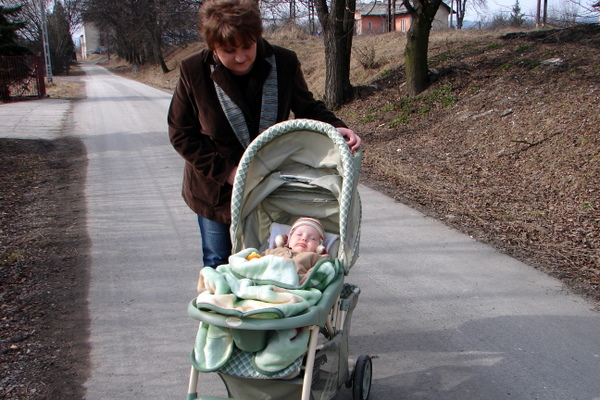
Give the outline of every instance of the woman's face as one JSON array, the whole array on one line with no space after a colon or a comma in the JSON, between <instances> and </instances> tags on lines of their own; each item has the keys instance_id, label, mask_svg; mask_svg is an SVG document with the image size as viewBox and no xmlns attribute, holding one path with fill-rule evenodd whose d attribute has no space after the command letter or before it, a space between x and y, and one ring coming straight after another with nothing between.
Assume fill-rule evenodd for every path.
<instances>
[{"instance_id":1,"label":"woman's face","mask_svg":"<svg viewBox=\"0 0 600 400\"><path fill-rule=\"evenodd\" d=\"M256 42L252 42L250 45L230 46L223 46L217 45L214 50L215 53L223 65L235 75L245 75L251 70L255 61L257 53L257 46Z\"/></svg>"},{"instance_id":2,"label":"woman's face","mask_svg":"<svg viewBox=\"0 0 600 400\"><path fill-rule=\"evenodd\" d=\"M321 243L320 235L318 231L313 227L306 225L302 225L295 229L288 241L288 246L291 250L299 253L308 252L316 252L317 248Z\"/></svg>"}]
</instances>

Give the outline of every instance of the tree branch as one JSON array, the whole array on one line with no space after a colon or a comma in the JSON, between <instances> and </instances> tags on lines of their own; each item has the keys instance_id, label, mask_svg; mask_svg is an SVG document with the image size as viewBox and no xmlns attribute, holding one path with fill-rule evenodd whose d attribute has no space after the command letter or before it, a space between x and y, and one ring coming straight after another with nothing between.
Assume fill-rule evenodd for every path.
<instances>
[{"instance_id":1,"label":"tree branch","mask_svg":"<svg viewBox=\"0 0 600 400\"><path fill-rule=\"evenodd\" d=\"M524 140L512 140L512 142L519 143L527 144L527 146L516 151L509 153L504 154L500 154L499 157L516 155L526 151L548 140L557 135L562 133L561 131L557 131L537 141L531 142Z\"/></svg>"}]
</instances>

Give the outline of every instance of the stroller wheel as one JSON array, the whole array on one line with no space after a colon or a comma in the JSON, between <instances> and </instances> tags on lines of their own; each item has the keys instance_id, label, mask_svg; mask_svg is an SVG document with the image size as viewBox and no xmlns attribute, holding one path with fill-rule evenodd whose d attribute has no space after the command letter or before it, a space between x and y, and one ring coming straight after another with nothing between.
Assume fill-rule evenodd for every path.
<instances>
[{"instance_id":1,"label":"stroller wheel","mask_svg":"<svg viewBox=\"0 0 600 400\"><path fill-rule=\"evenodd\" d=\"M355 366L353 376L353 400L367 400L369 396L371 386L372 374L372 362L370 357L366 355L361 355L357 360Z\"/></svg>"}]
</instances>

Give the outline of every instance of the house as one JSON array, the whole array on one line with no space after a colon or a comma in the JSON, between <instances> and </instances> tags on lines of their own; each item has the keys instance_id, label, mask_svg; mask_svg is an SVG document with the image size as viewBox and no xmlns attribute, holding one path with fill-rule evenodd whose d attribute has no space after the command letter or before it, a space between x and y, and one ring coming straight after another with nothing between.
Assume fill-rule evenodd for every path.
<instances>
[{"instance_id":1,"label":"house","mask_svg":"<svg viewBox=\"0 0 600 400\"><path fill-rule=\"evenodd\" d=\"M355 31L357 35L370 34L376 34L388 32L387 26L388 14L388 4L377 1L373 3L361 4L356 4L355 21ZM411 25L412 20L411 16L400 0L396 0L396 9L393 17L394 21L393 25L395 31L407 32ZM436 30L449 29L449 17L451 10L449 6L442 2L437 12L432 26L432 30Z\"/></svg>"},{"instance_id":2,"label":"house","mask_svg":"<svg viewBox=\"0 0 600 400\"><path fill-rule=\"evenodd\" d=\"M98 30L94 24L86 22L82 27L82 33L80 36L81 56L84 60L88 58L91 54L100 52L100 34Z\"/></svg>"}]
</instances>

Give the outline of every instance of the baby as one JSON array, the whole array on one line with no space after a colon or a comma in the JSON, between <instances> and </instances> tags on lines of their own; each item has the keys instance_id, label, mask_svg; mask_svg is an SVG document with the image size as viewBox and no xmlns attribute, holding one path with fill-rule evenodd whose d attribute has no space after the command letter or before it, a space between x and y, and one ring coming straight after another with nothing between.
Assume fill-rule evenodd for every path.
<instances>
[{"instance_id":1,"label":"baby","mask_svg":"<svg viewBox=\"0 0 600 400\"><path fill-rule=\"evenodd\" d=\"M302 277L306 275L311 268L320 260L330 258L323 245L325 234L323 227L319 220L307 217L302 217L295 221L290 230L289 235L278 235L276 242L277 247L273 249L268 249L263 252L263 255L275 255L290 259L294 262L298 275Z\"/></svg>"}]
</instances>

